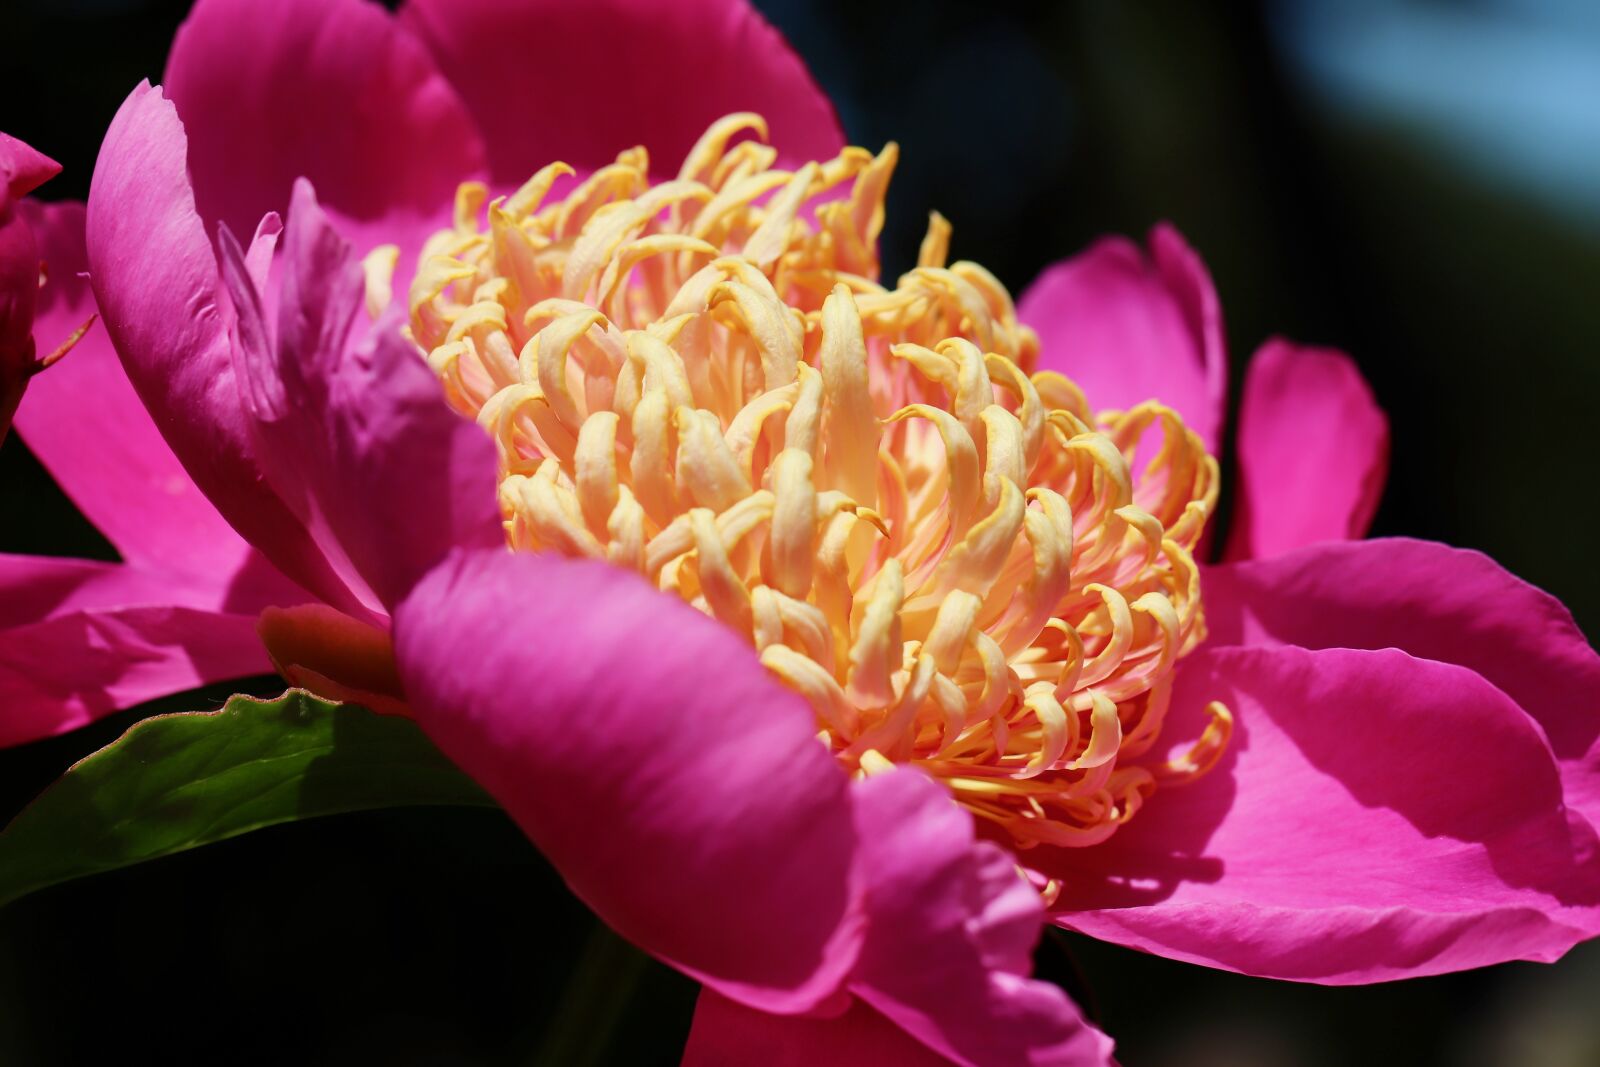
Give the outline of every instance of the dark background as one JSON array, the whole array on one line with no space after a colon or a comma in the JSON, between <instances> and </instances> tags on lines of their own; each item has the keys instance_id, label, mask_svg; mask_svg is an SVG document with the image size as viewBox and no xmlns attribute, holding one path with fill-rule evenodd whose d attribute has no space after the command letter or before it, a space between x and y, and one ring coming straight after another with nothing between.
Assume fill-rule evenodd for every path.
<instances>
[{"instance_id":1,"label":"dark background","mask_svg":"<svg viewBox=\"0 0 1600 1067\"><path fill-rule=\"evenodd\" d=\"M1600 512L1592 458L1600 380L1600 6L1581 0L1309 0L1301 3L1081 0L1054 4L757 0L811 65L856 143L901 142L885 244L886 274L910 264L929 207L955 223L954 255L983 262L1018 293L1042 267L1109 231L1140 235L1159 218L1175 221L1211 265L1224 306L1236 387L1249 353L1273 332L1350 351L1393 419L1394 467L1375 532L1426 537L1481 549L1567 601L1588 633L1600 632L1600 574L1593 531ZM0 1064L112 1062L491 1064L675 1063L695 994L692 983L593 934L593 922L503 816L479 812L415 811L342 817L271 830L172 859L44 892L0 911ZM1329 989L1229 976L1054 933L1039 950L1040 972L1068 985L1116 1038L1125 1065L1515 1064L1547 1067L1600 1064L1600 948L1587 945L1553 967L1524 964L1374 987ZM186 3L161 0L5 0L0 125L66 165L42 195L83 197L104 125L139 77L156 79ZM13 437L0 450L0 550L115 557ZM231 686L169 700L0 758L0 819L7 818L65 767L149 712L215 706Z\"/></svg>"}]
</instances>

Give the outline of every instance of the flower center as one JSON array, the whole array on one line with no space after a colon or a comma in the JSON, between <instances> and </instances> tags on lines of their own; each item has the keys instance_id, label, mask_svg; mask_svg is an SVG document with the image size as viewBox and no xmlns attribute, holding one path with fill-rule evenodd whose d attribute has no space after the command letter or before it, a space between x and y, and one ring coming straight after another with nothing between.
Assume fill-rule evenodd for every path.
<instances>
[{"instance_id":1,"label":"flower center","mask_svg":"<svg viewBox=\"0 0 1600 1067\"><path fill-rule=\"evenodd\" d=\"M489 205L482 184L460 188L454 227L430 238L410 294L410 328L457 410L477 420L499 445L501 506L513 548L600 559L632 569L743 635L775 676L812 704L823 743L859 774L909 762L944 782L963 805L1003 830L1017 846L1095 844L1129 818L1162 780L1181 781L1204 772L1227 745L1229 714L1216 704L1204 735L1175 760L1152 754L1170 698L1174 663L1205 636L1194 551L1217 493L1218 465L1174 411L1154 402L1096 415L1065 376L1032 370L1038 346L1001 283L975 263L946 264L950 225L934 214L916 266L891 288L879 283L876 247L897 149L845 149L836 159L783 171L767 144L760 117L733 114L708 129L674 180L651 185L642 147L577 183L556 163ZM546 204L558 180L572 191Z\"/></svg>"}]
</instances>

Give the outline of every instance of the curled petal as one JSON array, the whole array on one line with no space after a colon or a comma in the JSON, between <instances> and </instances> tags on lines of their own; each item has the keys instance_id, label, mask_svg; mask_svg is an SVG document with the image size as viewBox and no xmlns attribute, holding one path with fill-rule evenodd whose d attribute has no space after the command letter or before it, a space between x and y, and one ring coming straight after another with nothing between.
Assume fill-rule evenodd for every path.
<instances>
[{"instance_id":1,"label":"curled petal","mask_svg":"<svg viewBox=\"0 0 1600 1067\"><path fill-rule=\"evenodd\" d=\"M857 840L844 773L816 740L811 708L764 672L751 648L726 628L630 574L606 565L492 551L454 554L415 588L395 613L396 651L404 687L418 721L443 750L500 801L584 900L623 936L736 1000L762 1010L806 1011L836 993L860 946L854 870Z\"/></svg>"},{"instance_id":2,"label":"curled petal","mask_svg":"<svg viewBox=\"0 0 1600 1067\"><path fill-rule=\"evenodd\" d=\"M196 209L186 170L187 141L174 107L147 82L135 89L119 110L106 135L93 179L86 220L86 244L96 298L106 327L138 395L187 473L235 529L303 587L339 604L355 604L350 593L282 500L265 483L235 375L218 285L216 261Z\"/></svg>"},{"instance_id":3,"label":"curled petal","mask_svg":"<svg viewBox=\"0 0 1600 1067\"><path fill-rule=\"evenodd\" d=\"M1387 472L1389 441L1388 421L1352 360L1336 350L1300 347L1279 338L1264 344L1249 365L1239 417L1239 491L1226 554L1233 559L1269 556L1319 541L1363 537L1376 510Z\"/></svg>"},{"instance_id":4,"label":"curled petal","mask_svg":"<svg viewBox=\"0 0 1600 1067\"><path fill-rule=\"evenodd\" d=\"M495 446L477 427L449 410L438 382L390 315L359 337L353 329L362 297L362 272L352 247L329 225L308 183L297 183L286 233L277 328L271 331L262 314L263 299L250 282L243 255L229 237L222 241L225 273L239 319L238 363L266 476L325 553L388 608L398 602L415 581L454 547L489 547L504 543L495 499Z\"/></svg>"},{"instance_id":5,"label":"curled petal","mask_svg":"<svg viewBox=\"0 0 1600 1067\"><path fill-rule=\"evenodd\" d=\"M855 785L858 832L872 846L867 850L869 919L867 941L850 988L864 1001L943 1056L969 1066L1109 1064L1112 1042L1087 1023L1059 987L1027 978L1044 911L1037 893L1021 876L1012 853L992 844L975 842L971 815L956 805L945 790L916 772L902 770L869 778Z\"/></svg>"},{"instance_id":6,"label":"curled petal","mask_svg":"<svg viewBox=\"0 0 1600 1067\"><path fill-rule=\"evenodd\" d=\"M1600 661L1563 604L1545 592L1513 576L1484 554L1423 541L1397 538L1315 545L1270 559L1249 561L1207 569L1204 582L1211 646L1234 644L1257 646L1295 645L1307 648L1399 648L1416 657L1461 665L1478 673L1513 700L1539 723L1560 763L1568 804L1600 828Z\"/></svg>"},{"instance_id":7,"label":"curled petal","mask_svg":"<svg viewBox=\"0 0 1600 1067\"><path fill-rule=\"evenodd\" d=\"M1219 698L1236 713L1235 733L1227 755L1208 776L1146 809L1114 838L1081 856L1038 851L1028 859L1064 880L1056 921L1095 936L1170 957L1268 977L1341 984L1441 973L1516 959L1551 961L1600 929L1600 851L1588 823L1568 821L1555 760L1538 726L1503 693L1469 670L1387 649L1205 648L1184 661L1174 696L1175 733L1183 733L1204 702Z\"/></svg>"}]
</instances>

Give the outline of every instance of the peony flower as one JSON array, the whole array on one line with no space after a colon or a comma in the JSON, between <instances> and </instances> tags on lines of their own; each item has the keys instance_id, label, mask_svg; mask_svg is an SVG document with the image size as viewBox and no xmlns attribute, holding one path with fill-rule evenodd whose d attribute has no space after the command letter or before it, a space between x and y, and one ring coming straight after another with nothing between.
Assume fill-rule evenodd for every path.
<instances>
[{"instance_id":1,"label":"peony flower","mask_svg":"<svg viewBox=\"0 0 1600 1067\"><path fill-rule=\"evenodd\" d=\"M1218 490L1225 361L1216 299L1199 260L1170 229L1154 233L1148 262L1132 245L1107 243L1049 273L1017 304L981 266L949 261L950 228L935 215L916 268L891 285L877 280L876 238L895 152L845 148L826 102L779 38L748 9L728 2L588 8L415 0L393 20L374 5L201 2L175 43L163 90L138 87L108 130L90 196L86 239L95 295L130 380L173 454L230 525L317 601L264 614L261 633L286 677L407 713L495 795L594 910L626 937L704 983L688 1061L1105 1063L1111 1048L1055 987L1027 978L1031 948L1045 920L1177 958L1279 978L1351 983L1556 955L1596 932L1596 658L1559 604L1474 554L1412 541L1340 542L1363 532L1383 477L1384 421L1344 357L1273 342L1251 364L1239 434L1241 502L1221 567L1199 563Z\"/></svg>"}]
</instances>

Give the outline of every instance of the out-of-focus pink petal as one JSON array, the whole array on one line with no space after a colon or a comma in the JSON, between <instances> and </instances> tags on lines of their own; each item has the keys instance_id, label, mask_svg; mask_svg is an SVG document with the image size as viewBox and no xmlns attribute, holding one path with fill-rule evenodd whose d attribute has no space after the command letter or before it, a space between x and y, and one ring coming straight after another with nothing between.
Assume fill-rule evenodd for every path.
<instances>
[{"instance_id":1,"label":"out-of-focus pink petal","mask_svg":"<svg viewBox=\"0 0 1600 1067\"><path fill-rule=\"evenodd\" d=\"M1023 294L1018 305L1019 319L1036 330L1041 342L1040 368L1057 371L1076 381L1096 409L1124 409L1153 398L1177 410L1213 451L1219 446L1224 422L1227 369L1220 308L1210 276L1200 259L1173 227L1162 223L1150 232L1148 257L1131 242L1121 237L1105 238L1083 253L1049 267Z\"/></svg>"},{"instance_id":2,"label":"out-of-focus pink petal","mask_svg":"<svg viewBox=\"0 0 1600 1067\"><path fill-rule=\"evenodd\" d=\"M15 425L32 450L83 513L102 531L126 560L157 566L172 573L210 577L220 588L245 565L250 550L189 478L137 397L102 325L95 323L65 358L30 382L27 403L20 408ZM49 277L41 293L34 332L48 348L65 339L95 312L84 248L84 207L78 203L29 203L21 205L40 242Z\"/></svg>"},{"instance_id":3,"label":"out-of-focus pink petal","mask_svg":"<svg viewBox=\"0 0 1600 1067\"><path fill-rule=\"evenodd\" d=\"M1225 761L1197 783L1157 793L1124 829L1095 849L1030 853L1029 863L1057 864L1065 886L1057 921L1098 937L1180 959L1262 976L1337 984L1433 974L1517 959L1550 961L1600 929L1600 857L1592 828L1566 818L1555 761L1539 728L1510 698L1469 670L1388 650L1208 647L1185 659L1176 686L1174 736L1188 736L1201 703L1218 698L1231 707L1238 725Z\"/></svg>"},{"instance_id":4,"label":"out-of-focus pink petal","mask_svg":"<svg viewBox=\"0 0 1600 1067\"><path fill-rule=\"evenodd\" d=\"M255 617L176 607L143 606L70 611L36 623L0 630L0 748L66 732L104 715L153 698L219 680L271 672L271 666L255 632Z\"/></svg>"},{"instance_id":5,"label":"out-of-focus pink petal","mask_svg":"<svg viewBox=\"0 0 1600 1067\"><path fill-rule=\"evenodd\" d=\"M834 1017L780 1016L753 1010L705 988L699 996L681 1067L813 1067L947 1067L952 1062L929 1049L864 1002L855 999L843 1013Z\"/></svg>"},{"instance_id":6,"label":"out-of-focus pink petal","mask_svg":"<svg viewBox=\"0 0 1600 1067\"><path fill-rule=\"evenodd\" d=\"M376 4L358 0L200 0L175 38L164 75L165 89L188 131L195 200L210 233L220 220L241 236L252 232L263 213L286 209L293 181L303 175L314 182L325 201L342 216L363 221L430 214L450 203L457 183L482 169L483 149L472 118L426 52Z\"/></svg>"},{"instance_id":7,"label":"out-of-focus pink petal","mask_svg":"<svg viewBox=\"0 0 1600 1067\"><path fill-rule=\"evenodd\" d=\"M1112 1042L1085 1022L1059 987L1027 977L1044 910L1037 893L1018 873L1015 856L992 844L975 842L971 816L954 803L946 790L916 772L901 771L872 778L855 785L858 834L869 844L865 853L869 923L866 943L850 986L853 993L942 1055L968 1067L1005 1067L1009 1065L1099 1065L1109 1063Z\"/></svg>"},{"instance_id":8,"label":"out-of-focus pink petal","mask_svg":"<svg viewBox=\"0 0 1600 1067\"><path fill-rule=\"evenodd\" d=\"M1239 472L1238 495L1226 554L1231 560L1273 555L1319 541L1358 538L1365 533L1376 510L1387 472L1389 441L1388 422L1352 359L1337 350L1302 347L1275 337L1256 353L1247 371L1238 429Z\"/></svg>"},{"instance_id":9,"label":"out-of-focus pink petal","mask_svg":"<svg viewBox=\"0 0 1600 1067\"><path fill-rule=\"evenodd\" d=\"M17 201L60 172L62 168L57 162L23 142L0 131L0 184L9 198Z\"/></svg>"},{"instance_id":10,"label":"out-of-focus pink petal","mask_svg":"<svg viewBox=\"0 0 1600 1067\"><path fill-rule=\"evenodd\" d=\"M108 130L94 174L86 219L86 243L94 291L105 325L138 396L189 475L235 529L303 587L339 605L359 607L293 515L263 481L234 372L217 283L217 264L194 203L186 172L186 139L174 107L146 82L127 98Z\"/></svg>"},{"instance_id":11,"label":"out-of-focus pink petal","mask_svg":"<svg viewBox=\"0 0 1600 1067\"><path fill-rule=\"evenodd\" d=\"M1561 765L1568 803L1600 828L1600 660L1560 601L1510 574L1482 553L1407 538L1316 545L1277 557L1206 569L1203 579L1211 644L1294 645L1309 648L1400 648L1416 657L1458 664L1477 672L1517 702L1544 730Z\"/></svg>"},{"instance_id":12,"label":"out-of-focus pink petal","mask_svg":"<svg viewBox=\"0 0 1600 1067\"><path fill-rule=\"evenodd\" d=\"M725 627L629 573L603 564L506 553L502 550L455 554L417 585L393 616L401 678L418 722L451 758L495 796L586 902L625 938L739 1001L764 1010L807 1011L835 993L856 958L861 936L854 866L858 846L846 776L816 740L811 708L769 676L750 648Z\"/></svg>"},{"instance_id":13,"label":"out-of-focus pink petal","mask_svg":"<svg viewBox=\"0 0 1600 1067\"><path fill-rule=\"evenodd\" d=\"M590 0L582 5L550 0L412 0L401 11L401 22L421 37L471 109L486 140L493 179L500 184L519 183L556 158L588 170L612 162L618 152L639 144L648 147L656 174L673 174L688 151L711 122L734 111L757 111L769 120L772 142L787 160L830 159L845 143L832 107L783 37L743 0Z\"/></svg>"},{"instance_id":14,"label":"out-of-focus pink petal","mask_svg":"<svg viewBox=\"0 0 1600 1067\"><path fill-rule=\"evenodd\" d=\"M282 255L276 330L268 326L243 253L228 235L222 241L224 272L237 314L238 371L257 429L256 437L266 474L330 560L343 564L386 606L392 606L452 548L503 548L503 530L495 493L497 463L492 443L479 429L447 408L439 383L390 315L356 338L363 292L363 273L352 247L329 225L308 182L297 182Z\"/></svg>"}]
</instances>

